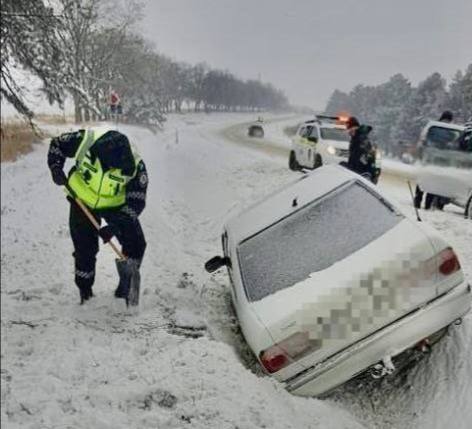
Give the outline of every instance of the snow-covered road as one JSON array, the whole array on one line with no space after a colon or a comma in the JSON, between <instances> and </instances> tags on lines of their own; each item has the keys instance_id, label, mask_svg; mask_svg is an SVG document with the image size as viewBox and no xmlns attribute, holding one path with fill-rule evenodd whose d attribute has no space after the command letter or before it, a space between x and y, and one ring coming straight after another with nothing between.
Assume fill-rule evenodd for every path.
<instances>
[{"instance_id":1,"label":"snow-covered road","mask_svg":"<svg viewBox=\"0 0 472 429\"><path fill-rule=\"evenodd\" d=\"M61 190L52 184L46 164L47 144L40 144L33 153L15 163L2 165L1 178L2 359L1 422L9 428L263 428L441 428L454 421L454 427L465 428L472 418L471 355L472 320L470 316L439 345L432 355L411 372L399 387L388 385L373 391L339 391L326 400L298 398L286 393L279 384L262 375L242 339L230 303L225 273L208 276L203 269L204 261L220 251L218 239L227 216L295 178L286 166L286 159L270 150L251 151L250 141L242 145L228 144L243 123L254 119L246 115L182 115L170 118L164 131L156 134L139 127L119 126L139 148L150 175L148 205L141 218L149 247L142 268L143 293L140 314L129 314L112 297L117 278L112 252L103 246L98 258L95 297L88 305L78 306L78 292L73 282L72 247L68 231L68 205ZM466 274L472 282L472 225L461 217L458 210L424 213L425 220L443 231L459 253ZM380 184L402 204L411 205L406 184L397 178ZM286 120L268 124L265 133L283 149L285 138L281 131Z\"/></svg>"}]
</instances>

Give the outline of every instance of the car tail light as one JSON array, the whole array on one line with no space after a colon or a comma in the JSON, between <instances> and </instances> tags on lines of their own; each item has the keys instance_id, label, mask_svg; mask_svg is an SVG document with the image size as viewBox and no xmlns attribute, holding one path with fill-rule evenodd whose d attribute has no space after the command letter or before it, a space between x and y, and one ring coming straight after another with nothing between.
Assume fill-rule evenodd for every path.
<instances>
[{"instance_id":1,"label":"car tail light","mask_svg":"<svg viewBox=\"0 0 472 429\"><path fill-rule=\"evenodd\" d=\"M285 352L276 345L275 345L260 353L260 358L261 362L264 367L269 373L273 373L278 371L287 365L290 361L289 357L285 353Z\"/></svg>"},{"instance_id":2,"label":"car tail light","mask_svg":"<svg viewBox=\"0 0 472 429\"><path fill-rule=\"evenodd\" d=\"M311 340L307 332L301 332L294 334L280 342L261 352L259 357L264 367L270 374L278 371L292 362L319 348L321 342L318 340Z\"/></svg>"},{"instance_id":3,"label":"car tail light","mask_svg":"<svg viewBox=\"0 0 472 429\"><path fill-rule=\"evenodd\" d=\"M449 247L440 252L438 256L438 264L439 264L438 268L440 273L447 276L459 271L461 267L458 258L453 249Z\"/></svg>"}]
</instances>

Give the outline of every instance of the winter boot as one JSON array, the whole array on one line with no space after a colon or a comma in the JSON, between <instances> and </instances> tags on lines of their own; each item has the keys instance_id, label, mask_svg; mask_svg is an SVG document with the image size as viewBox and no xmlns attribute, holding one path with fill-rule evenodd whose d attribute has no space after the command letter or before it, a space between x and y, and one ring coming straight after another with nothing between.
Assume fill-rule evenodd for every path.
<instances>
[{"instance_id":1,"label":"winter boot","mask_svg":"<svg viewBox=\"0 0 472 429\"><path fill-rule=\"evenodd\" d=\"M138 300L140 279L139 270L142 260L143 259L134 259L130 258L124 261L122 260L117 260L117 267L120 279L118 286L114 293L114 297L125 299L127 304L131 292L133 303L137 298Z\"/></svg>"},{"instance_id":2,"label":"winter boot","mask_svg":"<svg viewBox=\"0 0 472 429\"><path fill-rule=\"evenodd\" d=\"M94 296L91 286L89 286L85 287L79 288L80 296L81 302L80 300L80 305L82 305L88 300Z\"/></svg>"}]
</instances>

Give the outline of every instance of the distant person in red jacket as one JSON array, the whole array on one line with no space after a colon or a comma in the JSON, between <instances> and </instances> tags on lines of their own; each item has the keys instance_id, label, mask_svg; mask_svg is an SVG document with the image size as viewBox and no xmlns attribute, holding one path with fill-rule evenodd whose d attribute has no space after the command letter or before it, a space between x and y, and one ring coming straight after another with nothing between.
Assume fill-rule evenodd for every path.
<instances>
[{"instance_id":1,"label":"distant person in red jacket","mask_svg":"<svg viewBox=\"0 0 472 429\"><path fill-rule=\"evenodd\" d=\"M110 111L112 116L116 115L121 113L121 102L120 98L115 90L112 90L110 94Z\"/></svg>"}]
</instances>

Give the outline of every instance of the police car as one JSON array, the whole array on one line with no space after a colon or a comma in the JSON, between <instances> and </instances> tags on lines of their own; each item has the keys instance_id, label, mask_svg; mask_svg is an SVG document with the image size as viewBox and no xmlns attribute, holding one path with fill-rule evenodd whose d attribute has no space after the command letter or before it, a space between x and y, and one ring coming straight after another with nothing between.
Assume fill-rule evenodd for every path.
<instances>
[{"instance_id":1,"label":"police car","mask_svg":"<svg viewBox=\"0 0 472 429\"><path fill-rule=\"evenodd\" d=\"M470 142L469 129L461 125L430 120L421 132L418 145L421 165L418 169L417 182L421 190L434 196L432 205L440 207L447 203L452 203L464 209L465 218L472 219L472 143Z\"/></svg>"},{"instance_id":2,"label":"police car","mask_svg":"<svg viewBox=\"0 0 472 429\"><path fill-rule=\"evenodd\" d=\"M226 266L229 274L231 297L246 341L263 368L294 394L310 396L322 394L354 377L366 374L370 378L380 378L399 371L404 363L420 357L446 332L447 327L467 313L471 306L471 289L463 275L458 258L449 244L428 226L409 218L375 186L358 175L340 166L331 165L320 168L228 220L222 235L223 255L212 258L204 266L209 273ZM346 222L346 212L357 213Z\"/></svg>"},{"instance_id":3,"label":"police car","mask_svg":"<svg viewBox=\"0 0 472 429\"><path fill-rule=\"evenodd\" d=\"M289 168L292 170L298 170L302 168L315 169L324 164L339 163L343 161L347 162L349 155L349 144L350 138L343 123L345 119L341 117L318 115L313 120L309 120L300 125L295 136L292 140L292 146L289 157Z\"/></svg>"}]
</instances>

